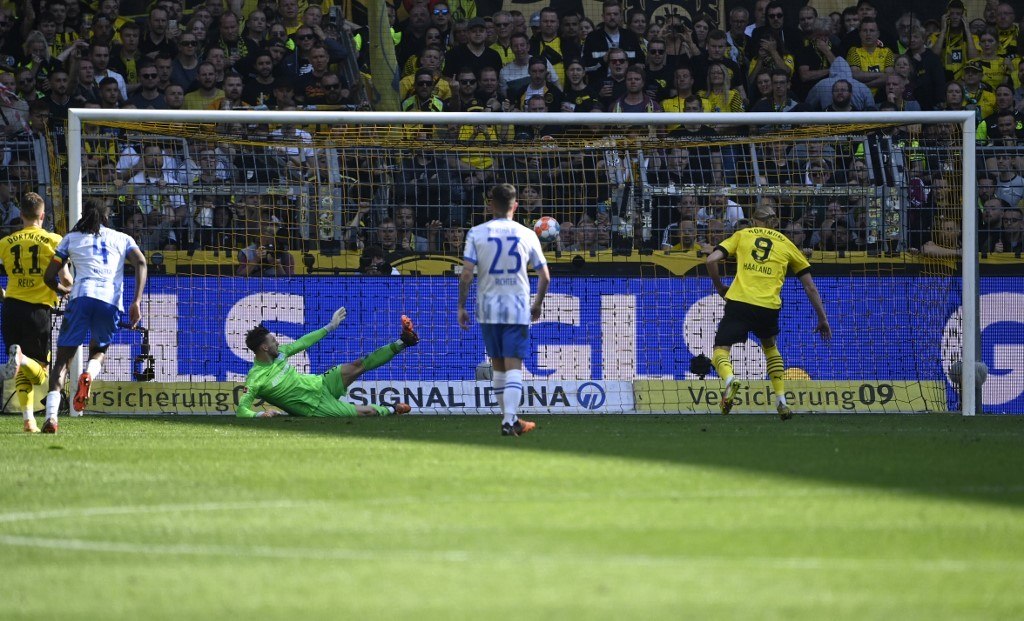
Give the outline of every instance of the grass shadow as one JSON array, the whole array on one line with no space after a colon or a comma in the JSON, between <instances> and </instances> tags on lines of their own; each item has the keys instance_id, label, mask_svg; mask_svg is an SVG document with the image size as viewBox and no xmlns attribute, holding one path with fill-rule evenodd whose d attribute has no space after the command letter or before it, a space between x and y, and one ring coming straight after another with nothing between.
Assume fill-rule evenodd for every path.
<instances>
[{"instance_id":1,"label":"grass shadow","mask_svg":"<svg viewBox=\"0 0 1024 621\"><path fill-rule=\"evenodd\" d=\"M156 420L183 425L240 430L255 434L271 431L328 436L444 443L508 450L568 453L742 470L761 475L825 481L838 485L859 486L1018 507L1024 505L1020 448L1024 443L1024 419L1017 417L984 417L968 418L952 415L804 415L784 423L773 417L752 415L726 417L699 415L581 416L533 416L539 430L521 438L500 437L496 416L417 416L376 419L316 419L289 417L270 419L236 419L228 417L162 417Z\"/></svg>"}]
</instances>

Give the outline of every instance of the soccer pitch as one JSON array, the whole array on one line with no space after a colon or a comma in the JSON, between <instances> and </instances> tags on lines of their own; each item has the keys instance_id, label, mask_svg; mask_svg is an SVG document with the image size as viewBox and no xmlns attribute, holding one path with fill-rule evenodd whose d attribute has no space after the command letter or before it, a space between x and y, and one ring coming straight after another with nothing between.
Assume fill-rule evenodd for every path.
<instances>
[{"instance_id":1,"label":"soccer pitch","mask_svg":"<svg viewBox=\"0 0 1024 621\"><path fill-rule=\"evenodd\" d=\"M4 572L0 619L683 619L985 619L1024 619L1024 466L1024 419L1016 417L886 416L798 416L787 424L766 416L537 417L539 431L521 438L500 437L497 417L412 417L379 419L63 418L59 436L23 435L18 417L0 417L0 565Z\"/></svg>"}]
</instances>

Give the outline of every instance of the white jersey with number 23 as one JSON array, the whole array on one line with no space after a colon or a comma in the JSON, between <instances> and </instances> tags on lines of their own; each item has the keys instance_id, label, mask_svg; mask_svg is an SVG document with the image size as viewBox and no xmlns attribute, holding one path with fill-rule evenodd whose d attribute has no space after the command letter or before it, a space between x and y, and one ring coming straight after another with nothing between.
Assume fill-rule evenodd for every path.
<instances>
[{"instance_id":1,"label":"white jersey with number 23","mask_svg":"<svg viewBox=\"0 0 1024 621\"><path fill-rule=\"evenodd\" d=\"M533 230L507 218L498 218L473 227L467 234L464 259L477 266L476 318L479 324L502 324L527 325L531 324L530 307L530 286L527 269L530 265L536 270L545 265L546 261L538 238Z\"/></svg>"}]
</instances>

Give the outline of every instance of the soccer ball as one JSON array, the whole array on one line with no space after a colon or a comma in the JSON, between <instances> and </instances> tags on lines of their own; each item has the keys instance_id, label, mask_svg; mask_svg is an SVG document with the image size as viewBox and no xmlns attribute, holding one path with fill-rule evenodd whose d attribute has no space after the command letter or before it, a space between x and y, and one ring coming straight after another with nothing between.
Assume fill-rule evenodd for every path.
<instances>
[{"instance_id":1,"label":"soccer ball","mask_svg":"<svg viewBox=\"0 0 1024 621\"><path fill-rule=\"evenodd\" d=\"M560 232L560 225L557 220L549 216L545 216L538 219L534 226L534 230L539 239L542 243L550 243L556 240Z\"/></svg>"}]
</instances>

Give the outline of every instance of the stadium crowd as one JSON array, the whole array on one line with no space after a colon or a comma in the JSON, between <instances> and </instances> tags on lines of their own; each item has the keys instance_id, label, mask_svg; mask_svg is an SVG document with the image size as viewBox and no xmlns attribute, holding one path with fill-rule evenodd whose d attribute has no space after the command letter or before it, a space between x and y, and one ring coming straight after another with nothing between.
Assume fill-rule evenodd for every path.
<instances>
[{"instance_id":1,"label":"stadium crowd","mask_svg":"<svg viewBox=\"0 0 1024 621\"><path fill-rule=\"evenodd\" d=\"M650 112L776 112L818 110L844 115L865 110L974 110L980 144L978 196L981 252L1021 252L1024 241L1024 157L1019 150L1024 134L1024 39L1013 4L989 0L980 15L968 15L962 0L949 0L941 15L881 17L877 0L862 0L838 13L820 14L811 3L792 12L792 4L763 0L731 6L720 24L717 15L662 15L650 21L644 12L607 0L596 15L586 15L580 2L563 2L530 15L468 0L409 0L388 9L400 76L400 107L405 111ZM371 98L368 28L346 20L334 0L208 0L204 2L107 0L22 0L0 4L0 132L8 145L0 152L0 224L8 232L19 223L18 196L55 172L47 169L46 137L59 152L69 107L211 110L366 109ZM573 162L505 162L414 152L397 164L392 201L381 208L356 192L344 217L342 248L382 247L386 260L407 252L457 253L486 188L507 177L502 170L548 171L517 178L523 222L552 214L562 222L560 249L597 251L611 247L613 222L605 195L562 196ZM954 204L943 154L917 149L919 126L876 131L864 149L778 142L765 144L756 184L851 188L894 183L906 189L904 202L920 209L906 214L898 249L943 256L937 247L949 250L956 219L935 216L944 202ZM286 250L297 250L293 211L257 196L141 193L119 212L119 225L136 236L144 250L229 247L238 249L238 274L293 274L296 266ZM275 151L272 167L266 152L193 141L185 154L152 143L86 151L86 174L91 182L159 188L252 181L314 182L325 167L304 128L252 126L250 131L292 146ZM785 231L805 250L867 250L872 237L862 193L832 193L800 205L776 198ZM737 197L683 195L659 212L652 248L706 253L719 238L744 225L754 202ZM738 159L727 147L678 148L649 163L648 178L655 184L735 185ZM490 142L543 140L557 127L519 127L505 136L491 126L460 129L457 139ZM708 143L735 130L701 125L673 128L670 135ZM928 144L943 144L949 127L926 126ZM571 199L588 205L580 211L557 211ZM380 266L375 249L364 263ZM754 134L767 129L753 125L742 130Z\"/></svg>"}]
</instances>

